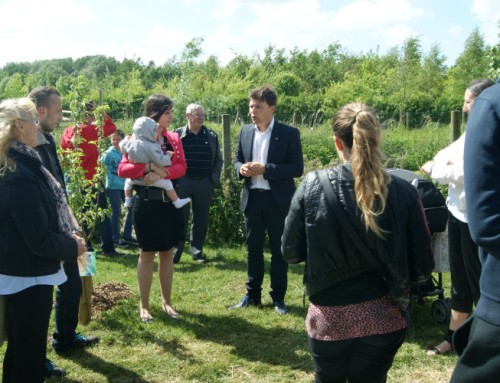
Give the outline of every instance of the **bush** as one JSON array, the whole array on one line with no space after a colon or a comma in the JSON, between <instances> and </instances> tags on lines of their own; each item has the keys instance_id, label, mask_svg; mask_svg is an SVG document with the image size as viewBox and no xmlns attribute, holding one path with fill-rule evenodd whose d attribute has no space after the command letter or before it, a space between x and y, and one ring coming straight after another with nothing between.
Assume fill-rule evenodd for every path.
<instances>
[{"instance_id":1,"label":"bush","mask_svg":"<svg viewBox=\"0 0 500 383\"><path fill-rule=\"evenodd\" d=\"M209 223L207 242L217 246L225 244L240 244L244 242L245 237L243 212L242 214L240 207L242 184L233 174L222 183L222 188L216 189L210 210Z\"/></svg>"}]
</instances>

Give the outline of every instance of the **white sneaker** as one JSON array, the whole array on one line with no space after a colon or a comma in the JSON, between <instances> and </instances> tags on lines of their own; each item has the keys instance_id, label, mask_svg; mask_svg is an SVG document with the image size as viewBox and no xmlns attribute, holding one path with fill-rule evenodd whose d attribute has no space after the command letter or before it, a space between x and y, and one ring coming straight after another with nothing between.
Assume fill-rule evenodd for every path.
<instances>
[{"instance_id":1,"label":"white sneaker","mask_svg":"<svg viewBox=\"0 0 500 383\"><path fill-rule=\"evenodd\" d=\"M131 197L125 197L124 206L127 208L131 208L133 205L133 199L135 198Z\"/></svg>"},{"instance_id":2,"label":"white sneaker","mask_svg":"<svg viewBox=\"0 0 500 383\"><path fill-rule=\"evenodd\" d=\"M182 207L191 202L191 200L188 196L188 198L179 198L175 201L173 201L174 206L178 209L182 208Z\"/></svg>"}]
</instances>

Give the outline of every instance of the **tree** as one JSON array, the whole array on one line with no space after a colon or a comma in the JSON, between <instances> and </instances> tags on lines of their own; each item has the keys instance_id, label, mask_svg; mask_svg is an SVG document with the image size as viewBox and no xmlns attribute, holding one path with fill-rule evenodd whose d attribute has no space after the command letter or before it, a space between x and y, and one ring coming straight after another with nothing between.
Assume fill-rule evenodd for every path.
<instances>
[{"instance_id":1,"label":"tree","mask_svg":"<svg viewBox=\"0 0 500 383\"><path fill-rule=\"evenodd\" d=\"M5 83L4 88L2 92L2 98L15 98L24 97L28 94L28 90L25 85L24 80L24 75L20 73L15 73L9 77Z\"/></svg>"},{"instance_id":2,"label":"tree","mask_svg":"<svg viewBox=\"0 0 500 383\"><path fill-rule=\"evenodd\" d=\"M455 64L447 73L444 90L443 98L449 110L459 108L462 103L463 95L466 88L470 81L481 78L486 78L490 72L490 62L488 58L489 51L489 47L485 44L484 39L476 27L471 34L466 40L464 50L457 59Z\"/></svg>"},{"instance_id":3,"label":"tree","mask_svg":"<svg viewBox=\"0 0 500 383\"><path fill-rule=\"evenodd\" d=\"M390 74L390 79L389 84L391 92L391 98L394 104L398 108L399 114L399 124L404 124L406 114L409 110L413 101L421 95L418 89L418 75L421 69L421 64L422 54L420 41L418 37L410 37L405 41L401 50L397 66Z\"/></svg>"}]
</instances>

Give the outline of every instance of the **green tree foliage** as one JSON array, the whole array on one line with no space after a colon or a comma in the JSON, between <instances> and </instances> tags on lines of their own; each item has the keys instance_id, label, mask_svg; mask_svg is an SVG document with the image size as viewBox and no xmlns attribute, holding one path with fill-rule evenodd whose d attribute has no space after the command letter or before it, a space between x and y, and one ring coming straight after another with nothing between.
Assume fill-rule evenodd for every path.
<instances>
[{"instance_id":1,"label":"green tree foliage","mask_svg":"<svg viewBox=\"0 0 500 383\"><path fill-rule=\"evenodd\" d=\"M65 100L74 79L83 76L89 87L89 96L110 105L110 114L116 118L135 116L141 113L143 100L153 93L166 93L175 101L174 126L184 123L184 108L188 103L197 102L203 104L210 119L216 120L221 113L229 113L242 122L248 117L248 94L251 89L262 84L271 84L279 93L278 117L287 121L314 126L332 115L340 105L353 101L363 101L373 106L383 119L418 127L429 121L449 122L449 110L460 108L464 88L470 80L482 77L498 77L500 63L500 43L492 47L486 45L479 31L475 29L465 43L463 52L450 69L444 65L445 59L437 45L423 53L419 37L412 37L382 55L378 52L354 53L334 41L326 49L308 51L295 48L288 52L273 45L267 46L261 55L237 55L223 67L217 57L211 56L202 60L204 38L197 37L187 43L179 58L175 56L159 66L152 62L144 64L140 58L132 57L121 61L101 55L87 56L76 59L67 58L36 61L32 63L9 63L0 69L0 99L24 95L35 86L44 85L55 86L61 91L65 109L69 108Z\"/></svg>"},{"instance_id":2,"label":"green tree foliage","mask_svg":"<svg viewBox=\"0 0 500 383\"><path fill-rule=\"evenodd\" d=\"M79 224L84 225L89 228L89 240L92 240L92 235L96 233L96 229L98 222L102 220L106 214L109 215L109 209L103 209L98 206L97 201L98 193L104 192L103 187L106 174L106 169L101 163L100 159L101 155L108 147L109 141L105 140L102 127L104 122L104 117L110 108L106 105L99 105L94 112L95 121L98 131L98 138L95 144L99 154L98 166L95 174L91 180L85 179L85 171L81 165L81 160L83 155L83 151L79 146L83 139L80 134L80 130L76 127L81 124L85 124L85 118L88 113L85 106L85 102L89 100L90 89L88 84L83 76L80 76L72 82L68 84L69 91L66 97L72 111L75 123L72 141L74 148L65 150L60 149L61 158L63 159L62 164L65 174L69 181L67 184L68 194L68 202Z\"/></svg>"},{"instance_id":3,"label":"green tree foliage","mask_svg":"<svg viewBox=\"0 0 500 383\"><path fill-rule=\"evenodd\" d=\"M463 102L463 94L469 82L475 79L488 77L490 68L490 60L488 56L490 49L485 43L483 37L476 28L466 40L464 50L457 59L455 65L447 72L446 76L443 100L449 109L460 109Z\"/></svg>"},{"instance_id":4,"label":"green tree foliage","mask_svg":"<svg viewBox=\"0 0 500 383\"><path fill-rule=\"evenodd\" d=\"M3 87L3 94L4 98L16 98L26 96L27 92L24 79L24 75L20 73L16 73L11 76L7 78Z\"/></svg>"},{"instance_id":5,"label":"green tree foliage","mask_svg":"<svg viewBox=\"0 0 500 383\"><path fill-rule=\"evenodd\" d=\"M490 71L490 79L499 79L500 77L500 33L499 31L498 36L499 40L497 44L493 47L490 50L488 55L489 59ZM500 32L500 30L500 19L498 22L498 26Z\"/></svg>"}]
</instances>

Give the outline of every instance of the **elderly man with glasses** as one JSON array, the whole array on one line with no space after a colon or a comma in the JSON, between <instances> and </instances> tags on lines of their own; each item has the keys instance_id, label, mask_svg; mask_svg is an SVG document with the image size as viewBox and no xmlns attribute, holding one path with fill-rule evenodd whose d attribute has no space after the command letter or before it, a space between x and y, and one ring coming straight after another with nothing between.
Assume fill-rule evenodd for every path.
<instances>
[{"instance_id":1,"label":"elderly man with glasses","mask_svg":"<svg viewBox=\"0 0 500 383\"><path fill-rule=\"evenodd\" d=\"M186 109L187 125L174 130L180 135L187 163L186 175L179 180L178 189L179 197L184 198L190 197L192 202L183 208L185 216L184 225L184 232L186 234L190 211L192 208L192 216L190 236L191 254L194 261L201 263L207 262L203 252L203 245L207 234L209 211L215 188L221 187L220 179L223 161L218 139L216 132L204 126L205 112L203 107L198 104L189 104ZM179 262L184 249L184 239L178 245L174 258L174 264Z\"/></svg>"}]
</instances>

